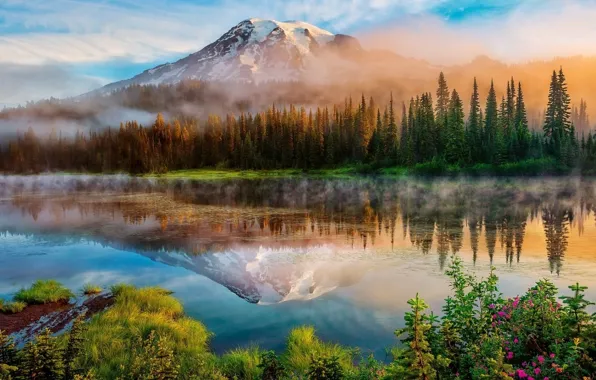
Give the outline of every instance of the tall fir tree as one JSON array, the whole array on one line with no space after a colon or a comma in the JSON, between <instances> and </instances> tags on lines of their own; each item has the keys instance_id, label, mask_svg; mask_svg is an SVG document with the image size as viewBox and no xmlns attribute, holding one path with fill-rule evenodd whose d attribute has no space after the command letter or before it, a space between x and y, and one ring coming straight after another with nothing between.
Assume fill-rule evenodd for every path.
<instances>
[{"instance_id":1,"label":"tall fir tree","mask_svg":"<svg viewBox=\"0 0 596 380\"><path fill-rule=\"evenodd\" d=\"M482 158L482 151L481 147L482 137L481 111L477 80L474 77L473 90L470 102L470 110L468 119L467 134L468 145L470 149L470 159L474 162L479 162Z\"/></svg>"},{"instance_id":2,"label":"tall fir tree","mask_svg":"<svg viewBox=\"0 0 596 380\"><path fill-rule=\"evenodd\" d=\"M453 90L449 106L447 129L447 140L445 149L447 162L455 164L463 164L466 157L464 117L463 104L456 90Z\"/></svg>"},{"instance_id":3,"label":"tall fir tree","mask_svg":"<svg viewBox=\"0 0 596 380\"><path fill-rule=\"evenodd\" d=\"M435 119L436 125L435 139L437 143L437 151L439 155L443 154L445 137L445 130L447 123L448 114L449 110L450 94L449 88L443 72L441 72L438 81L438 87L436 93L437 98Z\"/></svg>"},{"instance_id":4,"label":"tall fir tree","mask_svg":"<svg viewBox=\"0 0 596 380\"><path fill-rule=\"evenodd\" d=\"M484 119L485 123L483 141L484 158L486 162L492 162L493 156L495 152L495 144L498 127L498 107L496 93L493 80L491 84L487 98Z\"/></svg>"},{"instance_id":5,"label":"tall fir tree","mask_svg":"<svg viewBox=\"0 0 596 380\"><path fill-rule=\"evenodd\" d=\"M521 82L519 82L516 102L515 117L515 125L517 137L517 149L515 153L517 159L525 159L527 156L530 144L531 135L529 130L527 114Z\"/></svg>"}]
</instances>

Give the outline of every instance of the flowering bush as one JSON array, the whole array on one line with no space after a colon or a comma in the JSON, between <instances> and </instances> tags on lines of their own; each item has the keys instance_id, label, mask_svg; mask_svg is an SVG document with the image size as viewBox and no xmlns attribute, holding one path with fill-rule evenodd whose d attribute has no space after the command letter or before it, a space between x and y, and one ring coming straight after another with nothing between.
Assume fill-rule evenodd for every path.
<instances>
[{"instance_id":1,"label":"flowering bush","mask_svg":"<svg viewBox=\"0 0 596 380\"><path fill-rule=\"evenodd\" d=\"M397 332L407 346L396 353L390 372L403 378L509 379L541 380L562 379L596 379L596 316L588 314L587 308L594 304L586 300L584 294L587 288L576 284L570 287L572 295L557 298L558 290L549 280L542 280L521 296L505 300L497 288L498 279L492 270L487 279L480 280L464 272L461 260L455 256L447 272L450 277L453 295L446 299L442 319L425 312L427 306L418 296L410 302L412 311L406 314L406 328Z\"/></svg>"}]
</instances>

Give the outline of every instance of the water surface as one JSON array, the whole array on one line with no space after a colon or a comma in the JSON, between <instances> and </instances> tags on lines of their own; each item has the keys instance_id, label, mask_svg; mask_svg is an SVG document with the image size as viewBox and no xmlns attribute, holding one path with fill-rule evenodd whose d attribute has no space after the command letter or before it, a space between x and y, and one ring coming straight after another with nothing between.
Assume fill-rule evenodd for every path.
<instances>
[{"instance_id":1,"label":"water surface","mask_svg":"<svg viewBox=\"0 0 596 380\"><path fill-rule=\"evenodd\" d=\"M134 179L123 176L39 176L35 177L0 177L0 297L8 298L20 288L40 278L54 278L76 290L88 281L106 286L122 281L140 285L158 285L173 290L184 304L188 314L203 321L215 335L212 345L216 352L256 343L266 348L282 349L287 332L296 325L314 325L321 337L383 356L385 349L396 342L393 331L402 325L406 301L419 292L438 313L445 297L450 293L444 271L453 253L461 256L469 269L484 277L491 266L495 266L505 295L521 294L538 279L549 278L562 288L578 281L591 287L588 294L596 299L596 225L593 210L596 199L596 181L573 179L481 180L437 180L433 181L374 179L333 180L301 179L239 180L199 182Z\"/></svg>"}]
</instances>

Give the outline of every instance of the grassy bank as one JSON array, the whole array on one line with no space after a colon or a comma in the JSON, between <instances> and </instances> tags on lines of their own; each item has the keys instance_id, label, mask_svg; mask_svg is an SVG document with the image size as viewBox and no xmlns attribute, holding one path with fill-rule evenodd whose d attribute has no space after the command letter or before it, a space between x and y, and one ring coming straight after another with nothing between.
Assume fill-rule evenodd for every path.
<instances>
[{"instance_id":1,"label":"grassy bank","mask_svg":"<svg viewBox=\"0 0 596 380\"><path fill-rule=\"evenodd\" d=\"M162 174L150 174L145 176L152 178L177 179L200 180L206 180L247 179L285 178L294 178L307 176L310 177L321 177L330 178L349 177L356 176L360 174L357 166L347 166L339 168L310 170L289 169L269 170L247 170L225 169L198 169L175 171Z\"/></svg>"},{"instance_id":2,"label":"grassy bank","mask_svg":"<svg viewBox=\"0 0 596 380\"><path fill-rule=\"evenodd\" d=\"M185 316L181 303L167 290L152 287L139 289L129 285L118 285L111 288L116 303L109 309L94 316L87 323L76 320L70 332L55 339L47 331L40 334L36 343L28 344L23 350L16 350L7 337L0 334L0 378L83 379L275 379L371 379L592 379L596 378L596 317L587 311L592 304L584 298L585 288L577 284L570 287L570 295L558 297L558 290L547 280L540 281L521 296L506 299L501 296L494 273L485 279L478 279L464 272L461 260L455 257L446 273L451 279L452 294L446 301L440 317L428 312L428 305L417 295L408 302L410 309L405 316L405 327L396 331L396 347L391 350L392 361L388 364L359 356L358 350L323 341L317 337L313 327L298 327L289 332L283 352L275 353L252 346L232 350L220 357L208 350L211 334L202 323Z\"/></svg>"},{"instance_id":3,"label":"grassy bank","mask_svg":"<svg viewBox=\"0 0 596 380\"><path fill-rule=\"evenodd\" d=\"M334 168L303 170L295 169L262 170L210 169L199 169L176 171L160 174L150 174L145 176L152 178L200 180L201 181L235 179L296 178L300 177L323 178L352 178L367 175L372 175L384 177L405 177L409 176L426 177L445 177L468 176L474 177L491 176L523 176L564 175L572 173L572 169L562 166L553 159L546 158L544 159L534 159L500 165L478 164L471 166L448 165L442 161L435 161L416 165L409 167L386 167L368 164L352 165Z\"/></svg>"}]
</instances>

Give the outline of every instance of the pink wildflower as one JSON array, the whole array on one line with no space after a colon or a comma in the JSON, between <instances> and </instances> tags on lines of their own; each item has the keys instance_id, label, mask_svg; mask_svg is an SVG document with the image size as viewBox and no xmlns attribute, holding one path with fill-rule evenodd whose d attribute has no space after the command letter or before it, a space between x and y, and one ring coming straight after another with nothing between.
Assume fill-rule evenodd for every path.
<instances>
[{"instance_id":1,"label":"pink wildflower","mask_svg":"<svg viewBox=\"0 0 596 380\"><path fill-rule=\"evenodd\" d=\"M538 375L541 373L541 369L539 368L535 368L534 371L535 374Z\"/></svg>"},{"instance_id":2,"label":"pink wildflower","mask_svg":"<svg viewBox=\"0 0 596 380\"><path fill-rule=\"evenodd\" d=\"M516 297L513 303L513 307L516 308L518 306L519 302L520 302L519 297Z\"/></svg>"},{"instance_id":3,"label":"pink wildflower","mask_svg":"<svg viewBox=\"0 0 596 380\"><path fill-rule=\"evenodd\" d=\"M513 342L515 344L519 343L519 342L518 338L515 338Z\"/></svg>"},{"instance_id":4,"label":"pink wildflower","mask_svg":"<svg viewBox=\"0 0 596 380\"><path fill-rule=\"evenodd\" d=\"M551 353L550 356L551 359L554 359L555 358L555 354L553 353Z\"/></svg>"},{"instance_id":5,"label":"pink wildflower","mask_svg":"<svg viewBox=\"0 0 596 380\"><path fill-rule=\"evenodd\" d=\"M514 355L514 353L510 351L509 353L508 351L507 358L509 360L513 359Z\"/></svg>"},{"instance_id":6,"label":"pink wildflower","mask_svg":"<svg viewBox=\"0 0 596 380\"><path fill-rule=\"evenodd\" d=\"M544 364L543 363L545 360L544 356L540 355L537 358L537 359L540 364Z\"/></svg>"},{"instance_id":7,"label":"pink wildflower","mask_svg":"<svg viewBox=\"0 0 596 380\"><path fill-rule=\"evenodd\" d=\"M520 369L517 370L517 375L520 379L524 379L528 377L528 376L525 372L524 370Z\"/></svg>"}]
</instances>

